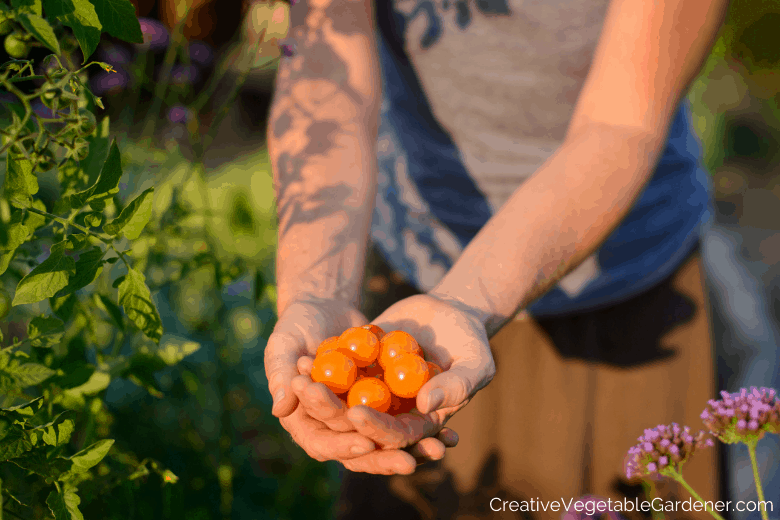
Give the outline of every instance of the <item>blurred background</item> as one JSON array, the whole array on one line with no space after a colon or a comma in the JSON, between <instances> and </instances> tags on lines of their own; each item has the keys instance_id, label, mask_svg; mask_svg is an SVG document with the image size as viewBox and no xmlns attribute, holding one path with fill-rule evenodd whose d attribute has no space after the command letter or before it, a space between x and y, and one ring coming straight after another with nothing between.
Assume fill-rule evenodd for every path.
<instances>
[{"instance_id":1,"label":"blurred background","mask_svg":"<svg viewBox=\"0 0 780 520\"><path fill-rule=\"evenodd\" d=\"M287 3L261 0L133 0L144 32L144 45L129 45L106 36L93 59L110 63L118 73L110 74L94 68L89 78L95 94L102 97L122 154L123 168L137 186L122 186L130 195L152 179L158 194L174 192L194 208L221 208L224 218L214 218L208 230L224 259L243 262L254 276L238 279L218 291L208 270L192 273L173 288L153 292L166 332L201 343L202 349L157 379L165 399L155 398L131 383L113 382L107 393L111 418L107 426L118 444L161 461L181 478L161 495L159 481L147 480L148 493L128 493L128 500L93 506L105 518L269 519L332 518L338 491L337 464L312 462L271 415L263 363L263 349L274 324L273 256L276 237L272 179L264 135L276 69L277 49L287 25ZM734 0L725 29L689 95L715 191L715 221L705 249L714 341L721 351L756 340L776 349L780 306L780 44L776 35L780 26L780 3L762 0ZM224 117L202 159L208 176L204 193L179 183L197 155L191 138ZM387 305L401 296L402 280L385 273L371 273L365 280L365 291ZM25 325L5 325L7 336L23 336ZM760 321L767 328L761 337L750 336ZM184 39L173 37L178 25Z\"/></svg>"}]
</instances>

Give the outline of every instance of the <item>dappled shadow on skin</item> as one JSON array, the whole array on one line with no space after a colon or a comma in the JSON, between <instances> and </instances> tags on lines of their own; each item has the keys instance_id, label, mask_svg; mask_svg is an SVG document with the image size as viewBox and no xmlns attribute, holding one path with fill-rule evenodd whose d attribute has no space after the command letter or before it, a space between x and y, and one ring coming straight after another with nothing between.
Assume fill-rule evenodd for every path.
<instances>
[{"instance_id":1,"label":"dappled shadow on skin","mask_svg":"<svg viewBox=\"0 0 780 520\"><path fill-rule=\"evenodd\" d=\"M676 355L676 351L660 345L660 339L672 329L691 322L696 310L694 301L674 290L671 277L646 293L620 304L597 310L560 318L536 318L537 323L543 328L562 357L606 364L622 368L636 367L668 360Z\"/></svg>"},{"instance_id":2,"label":"dappled shadow on skin","mask_svg":"<svg viewBox=\"0 0 780 520\"><path fill-rule=\"evenodd\" d=\"M463 495L458 494L451 473L442 467L441 462L433 462L419 466L414 474L407 476L384 476L347 472L343 482L342 495L336 509L336 519L341 520L362 520L368 518L376 520L396 520L400 518L407 520L473 520L493 518L499 515L503 518L513 518L525 520L534 520L530 513L509 511L498 513L490 509L490 501L497 496L503 501L525 501L529 499L501 485L499 480L500 458L496 452L492 452L484 460L475 489Z\"/></svg>"}]
</instances>

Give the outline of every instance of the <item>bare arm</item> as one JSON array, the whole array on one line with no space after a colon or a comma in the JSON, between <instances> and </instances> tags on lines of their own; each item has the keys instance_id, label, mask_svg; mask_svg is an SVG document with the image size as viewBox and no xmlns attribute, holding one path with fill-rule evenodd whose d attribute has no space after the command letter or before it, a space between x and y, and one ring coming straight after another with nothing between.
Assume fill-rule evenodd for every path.
<instances>
[{"instance_id":1,"label":"bare arm","mask_svg":"<svg viewBox=\"0 0 780 520\"><path fill-rule=\"evenodd\" d=\"M278 310L280 315L293 300L302 297L337 299L356 306L364 269L366 247L376 192L376 144L381 87L374 29L373 1L369 0L303 0L291 8L290 36L297 42L297 56L281 60L267 131L270 160L273 170L279 220L277 260Z\"/></svg>"},{"instance_id":2,"label":"bare arm","mask_svg":"<svg viewBox=\"0 0 780 520\"><path fill-rule=\"evenodd\" d=\"M579 99L564 144L514 195L473 241L431 295L468 309L484 323L489 336L495 334L515 313L538 298L597 249L625 218L654 171L676 108L709 52L725 15L728 0L612 0L589 76Z\"/></svg>"}]
</instances>

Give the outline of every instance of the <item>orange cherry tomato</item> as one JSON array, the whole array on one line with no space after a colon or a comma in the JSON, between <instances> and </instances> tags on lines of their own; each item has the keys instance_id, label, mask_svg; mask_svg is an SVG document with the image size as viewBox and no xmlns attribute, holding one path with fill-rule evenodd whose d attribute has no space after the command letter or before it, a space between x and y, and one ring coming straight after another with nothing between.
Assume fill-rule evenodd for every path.
<instances>
[{"instance_id":1,"label":"orange cherry tomato","mask_svg":"<svg viewBox=\"0 0 780 520\"><path fill-rule=\"evenodd\" d=\"M336 350L338 340L338 336L334 336L323 341L318 347L316 353L317 356L327 351L332 350Z\"/></svg>"},{"instance_id":2,"label":"orange cherry tomato","mask_svg":"<svg viewBox=\"0 0 780 520\"><path fill-rule=\"evenodd\" d=\"M338 350L350 356L358 367L366 367L374 362L379 354L380 348L379 341L372 331L359 327L354 327L347 330L338 337Z\"/></svg>"},{"instance_id":3,"label":"orange cherry tomato","mask_svg":"<svg viewBox=\"0 0 780 520\"><path fill-rule=\"evenodd\" d=\"M386 369L388 363L400 354L405 353L416 354L422 356L423 352L416 340L409 334L403 331L392 331L384 335L380 343L380 351L378 359L379 365Z\"/></svg>"},{"instance_id":4,"label":"orange cherry tomato","mask_svg":"<svg viewBox=\"0 0 780 520\"><path fill-rule=\"evenodd\" d=\"M430 375L427 363L422 357L416 354L403 353L390 361L385 367L385 373L384 380L391 392L399 397L407 398L411 398L415 397L424 384L429 380Z\"/></svg>"},{"instance_id":5,"label":"orange cherry tomato","mask_svg":"<svg viewBox=\"0 0 780 520\"><path fill-rule=\"evenodd\" d=\"M391 403L390 407L387 413L391 415L398 415L404 413L408 413L416 408L416 398L402 398L392 394Z\"/></svg>"},{"instance_id":6,"label":"orange cherry tomato","mask_svg":"<svg viewBox=\"0 0 780 520\"><path fill-rule=\"evenodd\" d=\"M375 362L367 367L363 367L358 369L358 375L366 377L374 377L383 380L384 375L384 371L381 366L377 365L379 364Z\"/></svg>"},{"instance_id":7,"label":"orange cherry tomato","mask_svg":"<svg viewBox=\"0 0 780 520\"><path fill-rule=\"evenodd\" d=\"M316 357L312 365L311 377L313 381L323 383L336 394L344 393L348 391L355 381L357 377L357 367L352 359L345 354L339 351L328 351Z\"/></svg>"},{"instance_id":8,"label":"orange cherry tomato","mask_svg":"<svg viewBox=\"0 0 780 520\"><path fill-rule=\"evenodd\" d=\"M437 364L427 360L427 364L429 369L430 376L431 378L443 372L442 368L438 365Z\"/></svg>"},{"instance_id":9,"label":"orange cherry tomato","mask_svg":"<svg viewBox=\"0 0 780 520\"><path fill-rule=\"evenodd\" d=\"M372 324L368 324L361 327L372 332L377 337L380 341L385 334L384 330L377 326Z\"/></svg>"},{"instance_id":10,"label":"orange cherry tomato","mask_svg":"<svg viewBox=\"0 0 780 520\"><path fill-rule=\"evenodd\" d=\"M386 412L390 407L392 395L389 389L383 382L378 379L370 377L364 377L353 384L347 395L347 404L350 408L355 406L362 405L368 406L380 412Z\"/></svg>"}]
</instances>

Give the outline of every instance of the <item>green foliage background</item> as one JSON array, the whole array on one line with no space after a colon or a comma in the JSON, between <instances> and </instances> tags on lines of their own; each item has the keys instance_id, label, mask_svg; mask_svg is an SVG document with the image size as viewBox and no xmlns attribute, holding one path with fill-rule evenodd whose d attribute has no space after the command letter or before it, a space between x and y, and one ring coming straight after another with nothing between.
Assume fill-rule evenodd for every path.
<instances>
[{"instance_id":1,"label":"green foliage background","mask_svg":"<svg viewBox=\"0 0 780 520\"><path fill-rule=\"evenodd\" d=\"M168 72L155 81L149 74L149 53L141 50L133 72L137 84L120 99L126 111L106 110L87 85L87 67L111 67L87 61L103 38L143 44L144 37L129 0L0 0L0 31L19 58L0 64L0 93L16 97L0 108L0 490L0 518L112 519L155 518L330 518L338 483L336 465L315 463L296 446L271 414L262 361L263 348L274 324L275 294L272 264L276 232L274 200L268 155L262 148L210 170L203 157L231 103L215 106L210 97L225 83L222 67L198 92L171 85ZM709 170L715 171L732 152L724 143L724 115L749 97L761 105L762 116L777 128L780 54L776 30L780 7L776 1L734 0L723 32L689 95ZM159 139L162 108L185 105L191 114L181 126L189 146ZM186 58L179 27L164 57L163 69ZM50 119L33 113L31 103L40 98L59 117ZM120 132L114 131L108 113L119 114ZM232 102L248 71L235 80ZM141 125L142 133L135 135L127 129ZM208 125L201 112L211 111Z\"/></svg>"}]
</instances>

